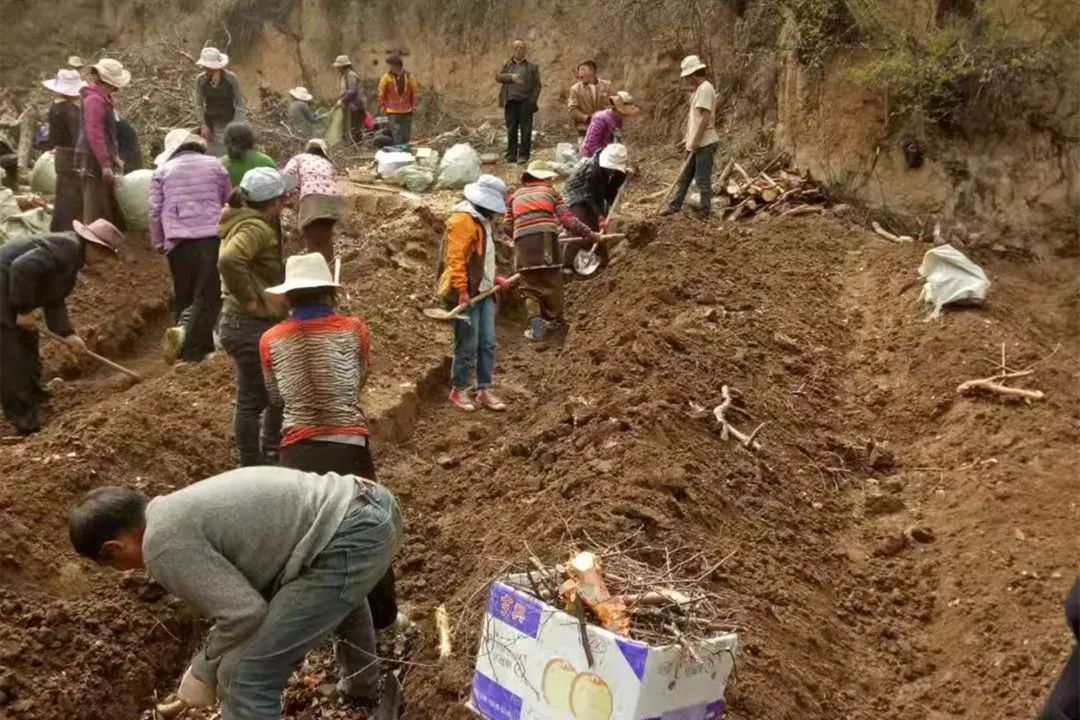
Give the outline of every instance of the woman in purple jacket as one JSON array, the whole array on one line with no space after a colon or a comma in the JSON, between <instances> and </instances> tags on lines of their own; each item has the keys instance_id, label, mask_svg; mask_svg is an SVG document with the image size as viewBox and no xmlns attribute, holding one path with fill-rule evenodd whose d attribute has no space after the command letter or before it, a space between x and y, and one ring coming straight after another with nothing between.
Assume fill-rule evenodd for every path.
<instances>
[{"instance_id":1,"label":"woman in purple jacket","mask_svg":"<svg viewBox=\"0 0 1080 720\"><path fill-rule=\"evenodd\" d=\"M625 118L637 115L641 111L633 97L627 91L620 91L610 96L609 100L611 107L594 113L590 121L581 149L581 159L591 158L598 152L620 139Z\"/></svg>"},{"instance_id":2,"label":"woman in purple jacket","mask_svg":"<svg viewBox=\"0 0 1080 720\"><path fill-rule=\"evenodd\" d=\"M163 352L167 361L198 362L214 350L213 332L221 307L220 281L217 266L220 241L218 230L222 210L231 192L229 174L216 158L206 155L206 143L201 137L185 129L174 129L166 135L163 152L158 156L150 190L150 237L155 250L166 255L173 278L175 326L166 330Z\"/></svg>"}]
</instances>

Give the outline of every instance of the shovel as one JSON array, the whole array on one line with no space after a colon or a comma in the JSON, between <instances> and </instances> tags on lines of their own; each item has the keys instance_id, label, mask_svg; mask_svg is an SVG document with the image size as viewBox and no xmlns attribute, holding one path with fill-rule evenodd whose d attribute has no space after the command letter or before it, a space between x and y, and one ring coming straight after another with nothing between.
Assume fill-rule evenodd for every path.
<instances>
[{"instance_id":1,"label":"shovel","mask_svg":"<svg viewBox=\"0 0 1080 720\"><path fill-rule=\"evenodd\" d=\"M601 264L601 260L596 251L599 243L594 243L588 251L577 253L574 258L573 264L575 272L580 276L587 277L593 275L599 268ZM608 215L609 223L604 232L605 236L610 227L615 214L618 210L621 203L622 195L627 183L625 181L620 187Z\"/></svg>"},{"instance_id":2,"label":"shovel","mask_svg":"<svg viewBox=\"0 0 1080 720\"><path fill-rule=\"evenodd\" d=\"M137 373L87 349L82 352L101 364L124 374L138 382L143 378ZM65 339L45 328L41 327L39 331L46 336L65 344Z\"/></svg>"},{"instance_id":3,"label":"shovel","mask_svg":"<svg viewBox=\"0 0 1080 720\"><path fill-rule=\"evenodd\" d=\"M459 320L467 323L471 322L468 316L461 314L479 302L495 294L501 289L499 285L496 285L490 289L480 293L470 299L468 302L460 304L451 310L447 310L440 308L428 308L423 310L423 314L430 318L438 320ZM517 282L520 278L520 274L516 274L507 279L511 285Z\"/></svg>"}]
</instances>

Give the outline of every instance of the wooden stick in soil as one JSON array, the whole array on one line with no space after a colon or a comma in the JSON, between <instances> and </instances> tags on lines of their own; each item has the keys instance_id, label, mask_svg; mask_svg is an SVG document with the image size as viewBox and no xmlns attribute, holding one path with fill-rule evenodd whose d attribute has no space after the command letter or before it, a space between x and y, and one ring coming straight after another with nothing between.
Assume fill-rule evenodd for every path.
<instances>
[{"instance_id":1,"label":"wooden stick in soil","mask_svg":"<svg viewBox=\"0 0 1080 720\"><path fill-rule=\"evenodd\" d=\"M722 392L723 403L714 409L714 416L721 425L722 431L721 438L727 440L729 435L733 437L750 450L760 450L762 446L756 438L761 429L761 425L750 435L743 434L726 420L725 413L731 408L733 401L730 389L727 385L722 385Z\"/></svg>"},{"instance_id":2,"label":"wooden stick in soil","mask_svg":"<svg viewBox=\"0 0 1080 720\"><path fill-rule=\"evenodd\" d=\"M1008 397L1015 397L1027 400L1039 400L1044 399L1046 395L1042 391L1008 387L997 381L1002 380L1028 376L1034 373L1031 369L1017 372L1004 373L986 378L967 381L957 386L957 392L962 395L971 393L978 390L988 391Z\"/></svg>"},{"instance_id":3,"label":"wooden stick in soil","mask_svg":"<svg viewBox=\"0 0 1080 720\"><path fill-rule=\"evenodd\" d=\"M450 657L452 653L452 648L450 638L449 618L445 605L439 605L435 612L435 622L439 638L439 657L440 661L444 660Z\"/></svg>"},{"instance_id":4,"label":"wooden stick in soil","mask_svg":"<svg viewBox=\"0 0 1080 720\"><path fill-rule=\"evenodd\" d=\"M873 221L871 224L873 231L880 236L892 242L901 243L906 243L913 242L914 238L904 235L898 236L884 229L877 221Z\"/></svg>"}]
</instances>

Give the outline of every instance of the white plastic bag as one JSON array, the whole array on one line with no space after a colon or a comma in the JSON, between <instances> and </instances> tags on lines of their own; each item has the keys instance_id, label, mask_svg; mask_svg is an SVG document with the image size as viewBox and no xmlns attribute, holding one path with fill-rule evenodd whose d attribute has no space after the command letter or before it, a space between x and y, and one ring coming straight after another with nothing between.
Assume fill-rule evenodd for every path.
<instances>
[{"instance_id":1,"label":"white plastic bag","mask_svg":"<svg viewBox=\"0 0 1080 720\"><path fill-rule=\"evenodd\" d=\"M405 167L416 164L416 160L414 156L407 152L397 151L379 150L375 156L378 175L384 178L390 179L394 178L399 170Z\"/></svg>"},{"instance_id":2,"label":"white plastic bag","mask_svg":"<svg viewBox=\"0 0 1080 720\"><path fill-rule=\"evenodd\" d=\"M55 194L56 186L55 155L51 150L42 154L35 163L31 172L30 184L33 192L41 194Z\"/></svg>"},{"instance_id":3,"label":"white plastic bag","mask_svg":"<svg viewBox=\"0 0 1080 720\"><path fill-rule=\"evenodd\" d=\"M562 164L576 165L579 160L577 151L572 143L566 142L562 142L557 145L555 153L555 163Z\"/></svg>"},{"instance_id":4,"label":"white plastic bag","mask_svg":"<svg viewBox=\"0 0 1080 720\"><path fill-rule=\"evenodd\" d=\"M482 172L480 155L469 144L456 144L446 151L439 165L439 175L437 187L442 188L463 188L466 184L474 182L479 178Z\"/></svg>"},{"instance_id":5,"label":"white plastic bag","mask_svg":"<svg viewBox=\"0 0 1080 720\"><path fill-rule=\"evenodd\" d=\"M948 304L957 303L979 305L985 300L990 283L983 270L951 245L943 245L927 251L918 272L925 280L919 300L932 306L932 311L928 319L933 319L939 316L943 307Z\"/></svg>"},{"instance_id":6,"label":"white plastic bag","mask_svg":"<svg viewBox=\"0 0 1080 720\"><path fill-rule=\"evenodd\" d=\"M140 169L116 178L115 183L115 193L118 205L129 229L138 230L146 230L149 226L149 192L153 171L149 169Z\"/></svg>"}]
</instances>

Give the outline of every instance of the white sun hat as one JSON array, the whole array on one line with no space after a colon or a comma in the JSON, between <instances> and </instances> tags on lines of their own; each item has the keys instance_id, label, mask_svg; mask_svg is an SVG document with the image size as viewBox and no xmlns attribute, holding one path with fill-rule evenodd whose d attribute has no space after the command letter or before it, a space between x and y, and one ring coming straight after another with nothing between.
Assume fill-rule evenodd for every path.
<instances>
[{"instance_id":1,"label":"white sun hat","mask_svg":"<svg viewBox=\"0 0 1080 720\"><path fill-rule=\"evenodd\" d=\"M176 151L181 147L190 143L198 143L205 148L205 142L202 137L186 129L178 128L168 132L164 140L163 151L155 158L154 165L159 167L172 158Z\"/></svg>"},{"instance_id":2,"label":"white sun hat","mask_svg":"<svg viewBox=\"0 0 1080 720\"><path fill-rule=\"evenodd\" d=\"M464 196L471 203L484 209L497 213L504 213L506 209L505 199L508 188L504 181L494 175L483 174L473 183L466 184L464 188Z\"/></svg>"},{"instance_id":3,"label":"white sun hat","mask_svg":"<svg viewBox=\"0 0 1080 720\"><path fill-rule=\"evenodd\" d=\"M539 180L546 180L558 177L558 173L554 168L551 163L540 160L534 160L528 165L523 175L527 175Z\"/></svg>"},{"instance_id":4,"label":"white sun hat","mask_svg":"<svg viewBox=\"0 0 1080 720\"><path fill-rule=\"evenodd\" d=\"M702 62L699 56L695 55L691 55L684 58L681 63L681 77L687 77L702 69L707 68L706 64Z\"/></svg>"},{"instance_id":5,"label":"white sun hat","mask_svg":"<svg viewBox=\"0 0 1080 720\"><path fill-rule=\"evenodd\" d=\"M324 288L336 288L341 286L333 278L329 265L321 253L308 253L289 257L286 264L285 275L285 281L281 284L266 289L267 293L278 295L285 294L294 290Z\"/></svg>"},{"instance_id":6,"label":"white sun hat","mask_svg":"<svg viewBox=\"0 0 1080 720\"><path fill-rule=\"evenodd\" d=\"M337 56L333 63L333 67L338 68L350 66L352 65L350 58L346 55L342 54L342 55Z\"/></svg>"},{"instance_id":7,"label":"white sun hat","mask_svg":"<svg viewBox=\"0 0 1080 720\"><path fill-rule=\"evenodd\" d=\"M299 86L293 88L288 91L290 95L296 99L303 101L309 101L313 100L313 97L306 87Z\"/></svg>"},{"instance_id":8,"label":"white sun hat","mask_svg":"<svg viewBox=\"0 0 1080 720\"><path fill-rule=\"evenodd\" d=\"M229 58L227 54L220 52L217 48L211 47L205 47L200 51L200 56L196 64L207 69L216 70L225 68L229 62Z\"/></svg>"},{"instance_id":9,"label":"white sun hat","mask_svg":"<svg viewBox=\"0 0 1080 720\"><path fill-rule=\"evenodd\" d=\"M131 82L131 73L117 60L110 58L103 58L92 66L92 69L96 71L101 81L120 89L125 87Z\"/></svg>"},{"instance_id":10,"label":"white sun hat","mask_svg":"<svg viewBox=\"0 0 1080 720\"><path fill-rule=\"evenodd\" d=\"M70 97L74 97L79 95L81 89L87 85L82 79L77 69L70 68L64 68L59 70L56 77L43 81L43 85L49 90L60 95Z\"/></svg>"},{"instance_id":11,"label":"white sun hat","mask_svg":"<svg viewBox=\"0 0 1080 720\"><path fill-rule=\"evenodd\" d=\"M70 68L79 69L85 66L83 61L80 56L76 55L72 55L67 59L67 63Z\"/></svg>"},{"instance_id":12,"label":"white sun hat","mask_svg":"<svg viewBox=\"0 0 1080 720\"><path fill-rule=\"evenodd\" d=\"M601 152L599 158L599 163L600 167L624 173L627 173L628 159L628 152L626 146L618 143L613 143L606 146Z\"/></svg>"},{"instance_id":13,"label":"white sun hat","mask_svg":"<svg viewBox=\"0 0 1080 720\"><path fill-rule=\"evenodd\" d=\"M256 167L246 172L242 179L239 187L244 191L248 199L255 202L265 202L281 196L292 190L295 186L294 178L283 174L275 168L263 167Z\"/></svg>"}]
</instances>

